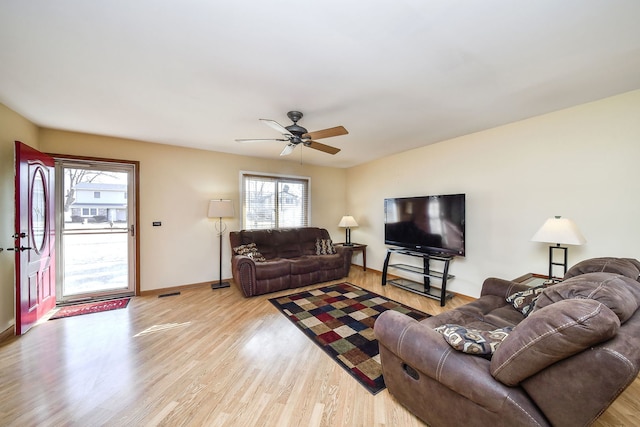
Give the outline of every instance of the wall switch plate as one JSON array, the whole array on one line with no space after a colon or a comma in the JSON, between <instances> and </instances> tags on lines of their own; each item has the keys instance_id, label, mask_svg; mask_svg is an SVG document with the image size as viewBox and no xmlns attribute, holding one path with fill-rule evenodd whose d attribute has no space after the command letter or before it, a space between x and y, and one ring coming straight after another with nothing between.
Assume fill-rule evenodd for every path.
<instances>
[{"instance_id":1,"label":"wall switch plate","mask_svg":"<svg viewBox=\"0 0 640 427\"><path fill-rule=\"evenodd\" d=\"M161 226L161 221L156 221L152 222L152 225L155 226Z\"/></svg>"}]
</instances>

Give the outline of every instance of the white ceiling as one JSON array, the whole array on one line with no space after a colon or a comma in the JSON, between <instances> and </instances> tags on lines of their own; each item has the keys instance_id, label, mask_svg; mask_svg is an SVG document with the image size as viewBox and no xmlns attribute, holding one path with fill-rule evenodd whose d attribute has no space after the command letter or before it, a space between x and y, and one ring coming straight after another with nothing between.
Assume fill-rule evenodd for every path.
<instances>
[{"instance_id":1,"label":"white ceiling","mask_svg":"<svg viewBox=\"0 0 640 427\"><path fill-rule=\"evenodd\" d=\"M319 141L343 150L335 156L305 148L284 159L345 168L399 152L514 121L640 88L640 1L636 0L372 0L251 0L54 0L2 0L0 7L0 102L40 126L278 159L284 143L274 142L239 144L235 138L277 138L281 135L257 120L266 117L288 126L287 110L299 110L306 114L299 124L313 131L344 124L350 134Z\"/></svg>"}]
</instances>

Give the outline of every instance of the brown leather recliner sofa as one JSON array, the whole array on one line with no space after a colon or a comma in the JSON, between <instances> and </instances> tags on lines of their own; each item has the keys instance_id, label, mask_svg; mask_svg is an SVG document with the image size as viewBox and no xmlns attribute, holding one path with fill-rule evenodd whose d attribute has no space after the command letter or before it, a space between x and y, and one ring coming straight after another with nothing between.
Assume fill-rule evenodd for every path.
<instances>
[{"instance_id":1,"label":"brown leather recliner sofa","mask_svg":"<svg viewBox=\"0 0 640 427\"><path fill-rule=\"evenodd\" d=\"M418 322L407 316L390 310L380 315L375 324L375 333L379 341L384 380L390 392L398 401L431 426L584 426L592 424L637 376L640 368L640 264L637 260L616 258L594 258L580 263L571 268L560 283L532 291L527 286L491 277L484 282L480 298L468 304ZM487 354L481 356L458 350L464 344L435 330L450 328L442 325L457 325L478 331L493 331L503 328L514 328ZM532 308L526 317L518 304L507 302L507 298L521 291L518 295L537 294L537 299L529 303Z\"/></svg>"},{"instance_id":2,"label":"brown leather recliner sofa","mask_svg":"<svg viewBox=\"0 0 640 427\"><path fill-rule=\"evenodd\" d=\"M351 264L352 249L344 246L335 246L335 253L328 249L332 247L328 243L330 236L326 229L314 227L266 230L243 230L230 233L230 242L232 250L232 273L234 281L239 285L246 297L338 279L348 276ZM239 248L246 248L253 245L262 257L245 255Z\"/></svg>"}]
</instances>

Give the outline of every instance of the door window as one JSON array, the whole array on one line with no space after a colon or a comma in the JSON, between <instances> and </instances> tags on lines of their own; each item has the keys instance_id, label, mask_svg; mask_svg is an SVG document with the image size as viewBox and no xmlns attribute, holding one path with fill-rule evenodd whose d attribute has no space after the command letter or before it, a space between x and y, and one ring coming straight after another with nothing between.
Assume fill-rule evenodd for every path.
<instances>
[{"instance_id":1,"label":"door window","mask_svg":"<svg viewBox=\"0 0 640 427\"><path fill-rule=\"evenodd\" d=\"M58 216L60 223L58 278L58 301L63 302L72 302L77 300L113 296L131 295L135 293L135 244L134 222L135 218L135 164L57 159L57 168L61 211Z\"/></svg>"},{"instance_id":2,"label":"door window","mask_svg":"<svg viewBox=\"0 0 640 427\"><path fill-rule=\"evenodd\" d=\"M31 224L30 224L32 240L32 246L38 253L42 252L46 242L47 217L46 212L47 212L45 188L44 181L44 170L39 166L33 176L33 181L31 187L31 195L30 199L31 211Z\"/></svg>"}]
</instances>

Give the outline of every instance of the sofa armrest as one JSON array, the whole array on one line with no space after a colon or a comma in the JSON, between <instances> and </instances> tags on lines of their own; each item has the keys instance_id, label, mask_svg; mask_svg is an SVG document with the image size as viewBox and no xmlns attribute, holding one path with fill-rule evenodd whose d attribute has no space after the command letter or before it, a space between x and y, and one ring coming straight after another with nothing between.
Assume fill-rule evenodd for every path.
<instances>
[{"instance_id":1,"label":"sofa armrest","mask_svg":"<svg viewBox=\"0 0 640 427\"><path fill-rule=\"evenodd\" d=\"M340 254L342 256L348 256L352 255L353 251L352 247L341 245L336 245L335 247L336 253Z\"/></svg>"},{"instance_id":2,"label":"sofa armrest","mask_svg":"<svg viewBox=\"0 0 640 427\"><path fill-rule=\"evenodd\" d=\"M444 339L442 335L429 327L399 312L389 310L382 313L375 322L374 329L378 342L421 375L425 375L440 383L460 395L494 412L498 412L508 400L518 401L522 399L522 392L520 388L508 387L495 380L490 374L490 361L481 357L467 354L454 350ZM382 362L384 371L385 361L383 357Z\"/></svg>"},{"instance_id":3,"label":"sofa armrest","mask_svg":"<svg viewBox=\"0 0 640 427\"><path fill-rule=\"evenodd\" d=\"M353 250L352 248L344 245L340 245L335 247L336 253L342 257L343 261L344 270L344 274L346 277L349 273L352 260Z\"/></svg>"},{"instance_id":4,"label":"sofa armrest","mask_svg":"<svg viewBox=\"0 0 640 427\"><path fill-rule=\"evenodd\" d=\"M506 298L514 293L530 289L529 285L521 284L511 281L502 279L490 277L485 280L482 287L481 293L481 297L487 295L491 295Z\"/></svg>"},{"instance_id":5,"label":"sofa armrest","mask_svg":"<svg viewBox=\"0 0 640 427\"><path fill-rule=\"evenodd\" d=\"M244 255L234 255L231 260L232 266L232 273L234 280L241 288L246 297L256 295L257 291L257 285L255 261L249 257Z\"/></svg>"}]
</instances>

